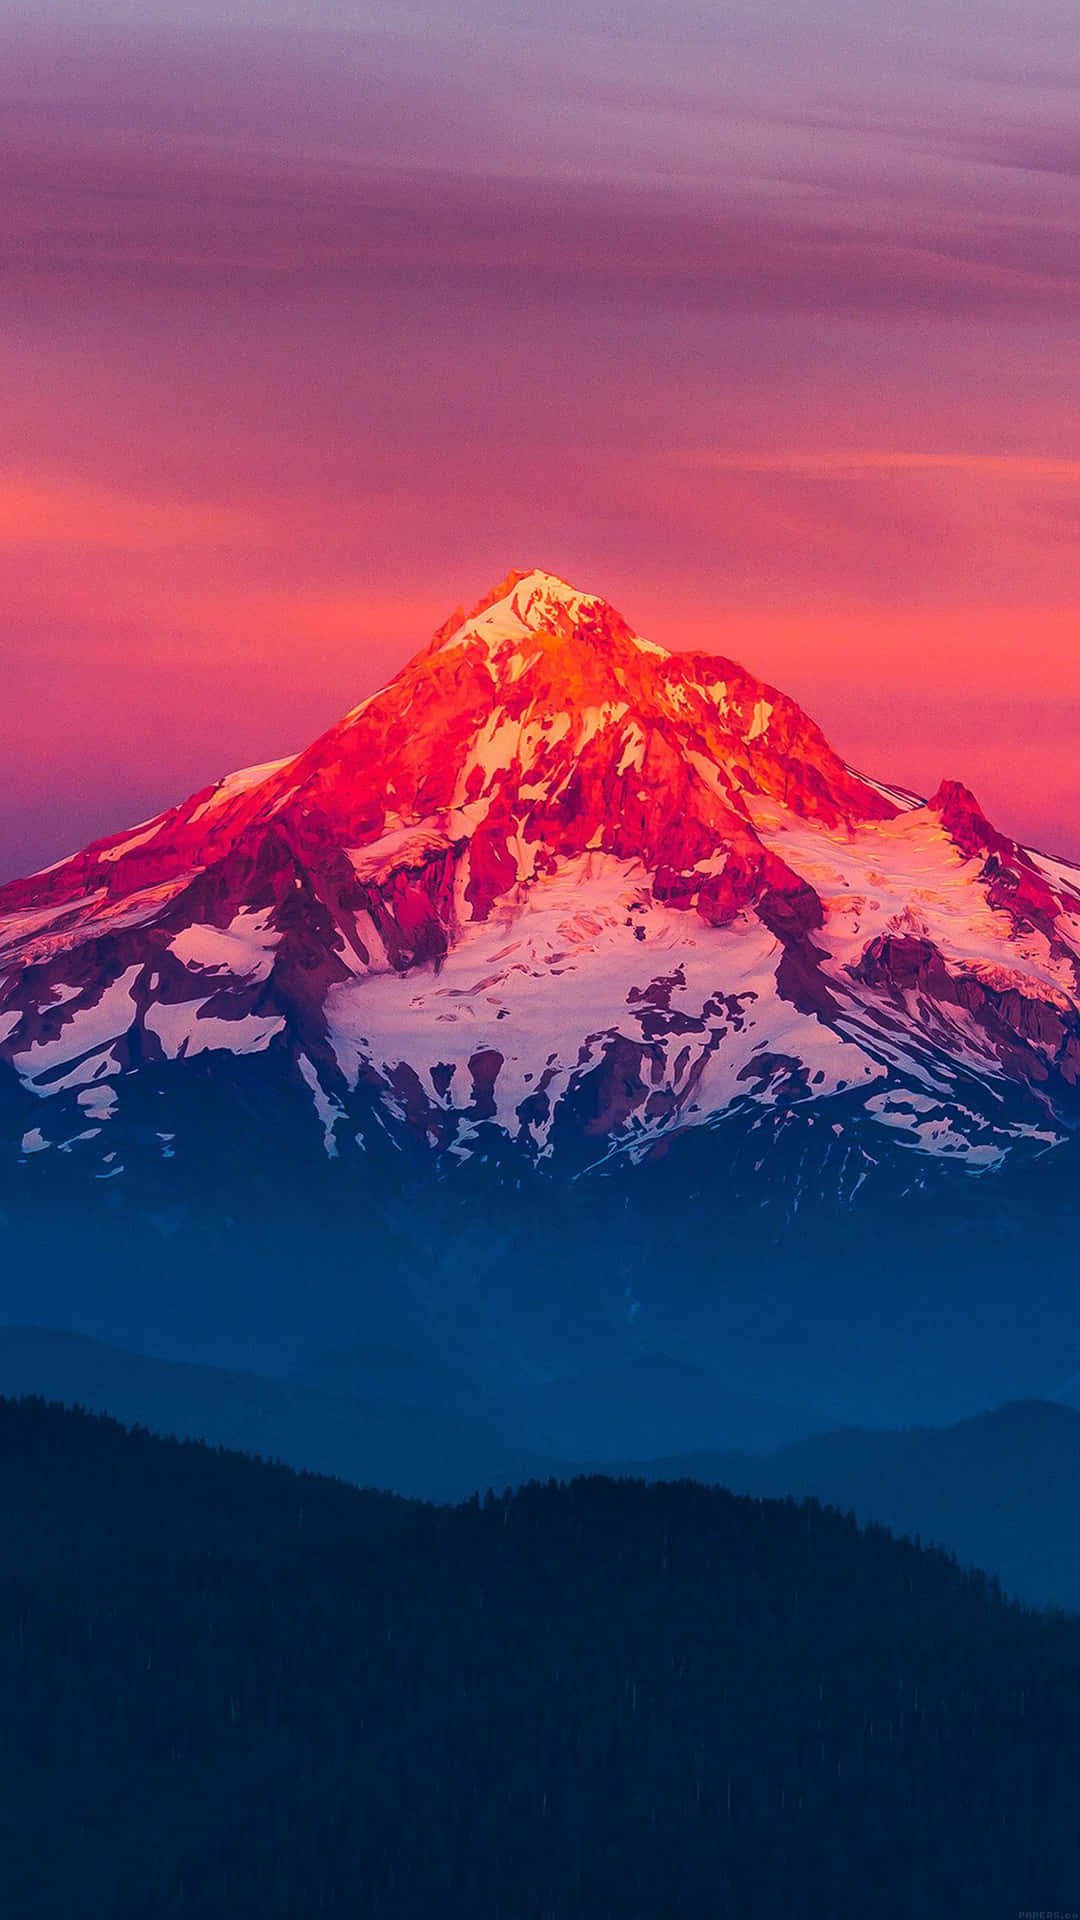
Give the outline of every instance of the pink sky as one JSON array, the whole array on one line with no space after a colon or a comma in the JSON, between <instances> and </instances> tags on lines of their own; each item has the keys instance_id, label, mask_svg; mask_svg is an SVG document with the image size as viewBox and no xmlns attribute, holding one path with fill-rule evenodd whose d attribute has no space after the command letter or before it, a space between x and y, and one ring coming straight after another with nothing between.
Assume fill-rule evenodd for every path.
<instances>
[{"instance_id":1,"label":"pink sky","mask_svg":"<svg viewBox=\"0 0 1080 1920\"><path fill-rule=\"evenodd\" d=\"M890 19L848 9L674 7L654 36L655 11L622 6L384 9L134 12L88 4L12 30L0 105L0 568L3 576L0 879L152 811L233 766L293 750L394 670L456 603L477 598L512 566L541 565L605 594L656 640L730 652L797 695L856 765L927 791L945 774L968 781L1003 828L1080 857L1080 356L1080 147L1074 121L1080 63L1071 8L1012 9L943 4Z\"/></svg>"}]
</instances>

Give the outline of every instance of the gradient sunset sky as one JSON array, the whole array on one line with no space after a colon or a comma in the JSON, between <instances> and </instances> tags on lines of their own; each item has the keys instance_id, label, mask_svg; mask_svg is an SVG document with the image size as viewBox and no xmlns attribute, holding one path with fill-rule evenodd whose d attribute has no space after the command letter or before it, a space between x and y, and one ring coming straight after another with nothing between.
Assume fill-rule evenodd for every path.
<instances>
[{"instance_id":1,"label":"gradient sunset sky","mask_svg":"<svg viewBox=\"0 0 1080 1920\"><path fill-rule=\"evenodd\" d=\"M237 765L294 751L396 669L457 603L475 601L513 566L541 565L609 598L651 638L731 653L799 698L853 764L928 793L945 774L969 782L1000 827L1080 859L1080 41L1075 2L696 0L429 0L429 4L52 4L0 8L0 568L1 880L152 812Z\"/></svg>"}]
</instances>

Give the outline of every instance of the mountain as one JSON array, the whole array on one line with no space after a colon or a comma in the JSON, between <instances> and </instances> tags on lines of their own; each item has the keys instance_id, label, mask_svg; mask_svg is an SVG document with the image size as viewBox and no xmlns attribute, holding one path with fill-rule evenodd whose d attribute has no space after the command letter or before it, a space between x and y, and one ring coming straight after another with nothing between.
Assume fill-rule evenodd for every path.
<instances>
[{"instance_id":1,"label":"mountain","mask_svg":"<svg viewBox=\"0 0 1080 1920\"><path fill-rule=\"evenodd\" d=\"M703 1487L581 1479L446 1509L428 1508L32 1403L0 1402L0 1777L6 1834L0 1875L5 1913L71 1920L138 1914L236 1920L314 1914L487 1920L555 1913L633 1920L723 1912L847 1920L866 1914L868 1885L879 1920L1067 1909L1079 1876L1080 1623L1011 1608L984 1578L811 1504L750 1501Z\"/></svg>"},{"instance_id":2,"label":"mountain","mask_svg":"<svg viewBox=\"0 0 1080 1920\"><path fill-rule=\"evenodd\" d=\"M306 1102L327 1154L355 1153L376 1131L421 1142L439 1156L475 1153L491 1134L528 1156L638 1154L732 1110L813 1101L825 1109L852 1088L879 1144L989 1167L1020 1142L1050 1146L1078 1115L1080 871L1021 849L990 826L969 794L947 782L927 806L849 772L798 706L723 657L669 653L635 635L612 607L539 572L514 577L469 616L457 615L392 683L295 758L232 775L154 819L0 891L0 1031L22 1098L24 1156L61 1148L117 1179L133 1155L124 1130L132 1083L175 1062L267 1055ZM847 1155L846 1178L867 1177L873 1158L862 1144ZM156 1152L176 1155L178 1133L162 1124Z\"/></svg>"},{"instance_id":3,"label":"mountain","mask_svg":"<svg viewBox=\"0 0 1080 1920\"><path fill-rule=\"evenodd\" d=\"M688 1370L640 1361L635 1369L553 1383L523 1407L489 1402L460 1406L461 1388L444 1375L413 1378L404 1356L380 1348L367 1355L363 1395L355 1391L359 1355L327 1356L326 1374L354 1385L334 1390L146 1356L47 1328L0 1328L0 1395L29 1396L112 1415L128 1425L272 1458L299 1469L426 1500L451 1501L537 1479L596 1471L648 1481L688 1479L759 1497L811 1498L947 1550L999 1579L1006 1591L1033 1605L1080 1609L1080 1546L1074 1521L1080 1506L1080 1412L1047 1402L1014 1403L947 1428L847 1429L817 1434L771 1451L720 1453L715 1445L727 1430L762 1437L778 1429L778 1417L738 1402L727 1406ZM715 1450L649 1458L654 1434L693 1434ZM671 1396L699 1388L700 1404L680 1419L656 1389L666 1372ZM522 1438L555 1443L529 1452ZM622 1450L604 1459L604 1443Z\"/></svg>"},{"instance_id":4,"label":"mountain","mask_svg":"<svg viewBox=\"0 0 1080 1920\"><path fill-rule=\"evenodd\" d=\"M1080 1504L1080 1414L1070 1407L1044 1402L1013 1403L946 1428L891 1431L849 1429L813 1436L769 1454L696 1454L621 1465L621 1469L654 1481L687 1477L759 1497L816 1499L854 1514L861 1524L873 1522L938 1545L997 1576L1006 1591L1033 1605L1065 1607L1080 1614L1080 1543L1075 1526Z\"/></svg>"},{"instance_id":5,"label":"mountain","mask_svg":"<svg viewBox=\"0 0 1080 1920\"><path fill-rule=\"evenodd\" d=\"M367 1393L321 1391L316 1387L132 1352L56 1329L32 1327L0 1327L0 1393L11 1397L30 1395L111 1415L149 1430L261 1455L301 1469L429 1500L457 1500L486 1487L503 1487L549 1472L549 1463L507 1437L494 1407L460 1408L448 1403L434 1381L419 1405L397 1397L384 1359L381 1382L370 1382Z\"/></svg>"},{"instance_id":6,"label":"mountain","mask_svg":"<svg viewBox=\"0 0 1080 1920\"><path fill-rule=\"evenodd\" d=\"M796 704L722 655L671 652L639 635L603 600L538 571L513 576L469 614L457 612L395 679L296 757L232 774L155 818L0 890L0 1196L11 1252L4 1317L72 1324L107 1338L233 1362L263 1341L254 1363L285 1371L296 1349L435 1338L482 1370L552 1378L628 1364L644 1348L715 1373L720 1391L842 1418L936 1418L1011 1396L1047 1393L1080 1364L1075 1272L1080 1050L1080 869L1023 848L992 825L966 790L946 780L929 803L850 771ZM875 1391L850 1397L865 1343ZM1023 1257L1029 1310L1017 1312L1016 1266Z\"/></svg>"}]
</instances>

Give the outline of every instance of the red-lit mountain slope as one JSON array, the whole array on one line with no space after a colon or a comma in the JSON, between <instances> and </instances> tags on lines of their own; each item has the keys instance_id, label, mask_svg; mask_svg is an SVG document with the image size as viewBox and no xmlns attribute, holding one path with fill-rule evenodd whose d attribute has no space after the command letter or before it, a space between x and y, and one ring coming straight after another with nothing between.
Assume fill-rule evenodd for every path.
<instances>
[{"instance_id":1,"label":"red-lit mountain slope","mask_svg":"<svg viewBox=\"0 0 1080 1920\"><path fill-rule=\"evenodd\" d=\"M457 613L394 680L295 758L235 773L150 821L0 890L0 1061L8 1063L9 1156L63 1149L108 1178L127 1165L129 1096L178 1062L226 1085L237 1056L256 1055L310 1116L312 1149L346 1157L376 1132L463 1159L498 1144L546 1160L653 1151L675 1132L735 1115L783 1117L803 1108L856 1139L862 1162L897 1148L989 1168L1019 1144L1041 1152L1073 1128L1080 1113L1080 871L1021 848L993 828L965 789L947 783L927 805L852 773L796 704L724 657L670 652L637 636L611 606L540 571L514 575L468 616ZM153 1132L154 1152L178 1153L166 1090Z\"/></svg>"}]
</instances>

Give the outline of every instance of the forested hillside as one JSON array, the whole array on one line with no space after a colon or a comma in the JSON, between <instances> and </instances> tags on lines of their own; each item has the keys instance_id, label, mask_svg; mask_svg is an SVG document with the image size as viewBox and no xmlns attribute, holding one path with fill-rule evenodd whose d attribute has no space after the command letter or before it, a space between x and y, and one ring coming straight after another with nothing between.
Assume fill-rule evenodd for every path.
<instances>
[{"instance_id":1,"label":"forested hillside","mask_svg":"<svg viewBox=\"0 0 1080 1920\"><path fill-rule=\"evenodd\" d=\"M688 1483L651 1485L592 1477L442 1509L377 1495L34 1402L0 1402L0 1878L4 1919L133 1920L170 1915L227 1920L564 1920L584 1915L626 1920L906 1920L999 1915L1080 1905L1080 1623L1012 1608L984 1577L813 1504L755 1501Z\"/></svg>"}]
</instances>

